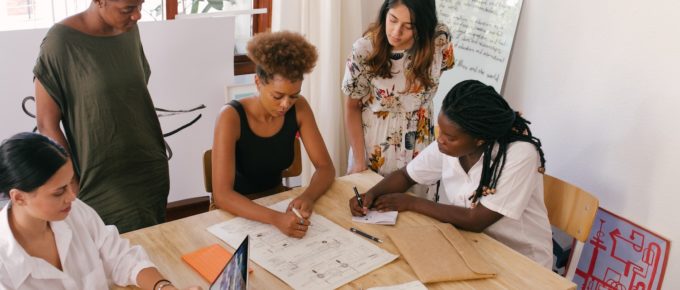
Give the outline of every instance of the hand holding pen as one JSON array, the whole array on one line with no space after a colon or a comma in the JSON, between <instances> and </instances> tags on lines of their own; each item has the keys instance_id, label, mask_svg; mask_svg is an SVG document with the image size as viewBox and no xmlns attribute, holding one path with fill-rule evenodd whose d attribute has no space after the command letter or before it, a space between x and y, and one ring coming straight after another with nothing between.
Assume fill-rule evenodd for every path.
<instances>
[{"instance_id":1,"label":"hand holding pen","mask_svg":"<svg viewBox=\"0 0 680 290\"><path fill-rule=\"evenodd\" d=\"M294 210L278 213L278 216L274 219L272 224L275 226L284 234L291 237L300 238L304 237L310 225L310 221L303 218L299 211L295 207Z\"/></svg>"},{"instance_id":2,"label":"hand holding pen","mask_svg":"<svg viewBox=\"0 0 680 290\"><path fill-rule=\"evenodd\" d=\"M349 201L349 205L350 209L352 215L357 216L365 216L368 212L368 208L372 202L372 197L368 194L360 194L357 188L353 187L354 195Z\"/></svg>"}]
</instances>

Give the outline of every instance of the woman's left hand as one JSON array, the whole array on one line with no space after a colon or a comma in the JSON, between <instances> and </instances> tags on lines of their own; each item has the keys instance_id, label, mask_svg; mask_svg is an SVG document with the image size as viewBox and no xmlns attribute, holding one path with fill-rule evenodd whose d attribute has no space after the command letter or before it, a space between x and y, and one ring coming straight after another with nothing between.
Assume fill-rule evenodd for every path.
<instances>
[{"instance_id":1,"label":"woman's left hand","mask_svg":"<svg viewBox=\"0 0 680 290\"><path fill-rule=\"evenodd\" d=\"M415 201L415 197L407 194L401 193L392 193L390 194L385 194L378 197L374 204L374 208L379 211L383 212L388 211L406 211L410 210L411 204Z\"/></svg>"},{"instance_id":2,"label":"woman's left hand","mask_svg":"<svg viewBox=\"0 0 680 290\"><path fill-rule=\"evenodd\" d=\"M291 211L293 207L299 210L299 211L303 218L308 219L310 218L314 207L315 201L305 197L301 195L296 198L292 200L287 209L287 211Z\"/></svg>"}]
</instances>

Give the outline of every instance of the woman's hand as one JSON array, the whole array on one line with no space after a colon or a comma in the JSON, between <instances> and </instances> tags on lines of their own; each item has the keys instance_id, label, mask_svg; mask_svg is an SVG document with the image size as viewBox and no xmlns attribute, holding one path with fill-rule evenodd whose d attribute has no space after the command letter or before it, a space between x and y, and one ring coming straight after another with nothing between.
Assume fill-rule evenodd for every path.
<instances>
[{"instance_id":1,"label":"woman's hand","mask_svg":"<svg viewBox=\"0 0 680 290\"><path fill-rule=\"evenodd\" d=\"M374 206L377 210L382 212L387 211L406 211L410 210L412 204L416 201L416 197L403 193L392 193L390 194L381 195L375 202Z\"/></svg>"},{"instance_id":2,"label":"woman's hand","mask_svg":"<svg viewBox=\"0 0 680 290\"><path fill-rule=\"evenodd\" d=\"M275 226L284 234L291 237L300 238L304 237L307 231L310 224L309 220L303 218L302 220L297 217L292 211L288 211L285 213L280 213L273 224Z\"/></svg>"},{"instance_id":3,"label":"woman's hand","mask_svg":"<svg viewBox=\"0 0 680 290\"><path fill-rule=\"evenodd\" d=\"M355 216L365 216L368 212L370 207L373 202L374 198L373 194L367 193L362 193L364 194L360 194L362 201L362 203L363 207L359 205L358 201L356 197L356 196L350 198L349 203L349 207L352 215Z\"/></svg>"},{"instance_id":4,"label":"woman's hand","mask_svg":"<svg viewBox=\"0 0 680 290\"><path fill-rule=\"evenodd\" d=\"M361 160L361 161L354 160L354 162L352 162L352 166L347 168L347 175L355 173L364 172L362 171L368 170L368 168L365 162L366 161Z\"/></svg>"},{"instance_id":5,"label":"woman's hand","mask_svg":"<svg viewBox=\"0 0 680 290\"><path fill-rule=\"evenodd\" d=\"M299 196L290 202L289 206L288 204L287 212L291 212L292 208L296 208L302 216L305 219L309 219L311 216L314 207L315 201L306 197L304 197L304 194Z\"/></svg>"}]
</instances>

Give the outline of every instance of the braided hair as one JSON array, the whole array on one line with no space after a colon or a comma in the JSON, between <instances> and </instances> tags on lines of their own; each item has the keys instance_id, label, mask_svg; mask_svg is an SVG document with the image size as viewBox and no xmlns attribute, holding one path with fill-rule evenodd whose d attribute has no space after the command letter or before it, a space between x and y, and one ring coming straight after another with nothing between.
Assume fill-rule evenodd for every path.
<instances>
[{"instance_id":1,"label":"braided hair","mask_svg":"<svg viewBox=\"0 0 680 290\"><path fill-rule=\"evenodd\" d=\"M492 87L475 80L467 80L459 83L450 90L443 101L441 112L449 119L456 123L467 133L475 138L485 141L483 149L483 167L480 182L477 188L470 197L473 207L478 203L482 196L495 193L497 184L501 176L506 159L508 145L513 142L518 141L528 142L534 145L539 153L541 165L537 171L544 173L545 160L540 140L532 135L528 125L529 121L523 118L519 112L513 110L505 100ZM492 159L492 151L496 142L500 145L496 157Z\"/></svg>"}]
</instances>

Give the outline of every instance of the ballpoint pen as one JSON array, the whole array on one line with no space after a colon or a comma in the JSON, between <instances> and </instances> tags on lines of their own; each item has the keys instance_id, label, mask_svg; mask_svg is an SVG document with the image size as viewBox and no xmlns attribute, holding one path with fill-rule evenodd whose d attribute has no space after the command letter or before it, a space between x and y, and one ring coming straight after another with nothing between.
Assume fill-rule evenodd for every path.
<instances>
[{"instance_id":1,"label":"ballpoint pen","mask_svg":"<svg viewBox=\"0 0 680 290\"><path fill-rule=\"evenodd\" d=\"M298 210L294 207L291 208L294 214L299 218L299 222L300 224L304 224L304 219Z\"/></svg>"},{"instance_id":2,"label":"ballpoint pen","mask_svg":"<svg viewBox=\"0 0 680 290\"><path fill-rule=\"evenodd\" d=\"M384 242L380 239L362 231L357 229L353 227L351 227L350 230L351 231L364 237L380 243L382 243Z\"/></svg>"},{"instance_id":3,"label":"ballpoint pen","mask_svg":"<svg viewBox=\"0 0 680 290\"><path fill-rule=\"evenodd\" d=\"M354 188L353 186L354 191L358 204L362 209L363 207L363 200L356 187L355 185Z\"/></svg>"}]
</instances>

